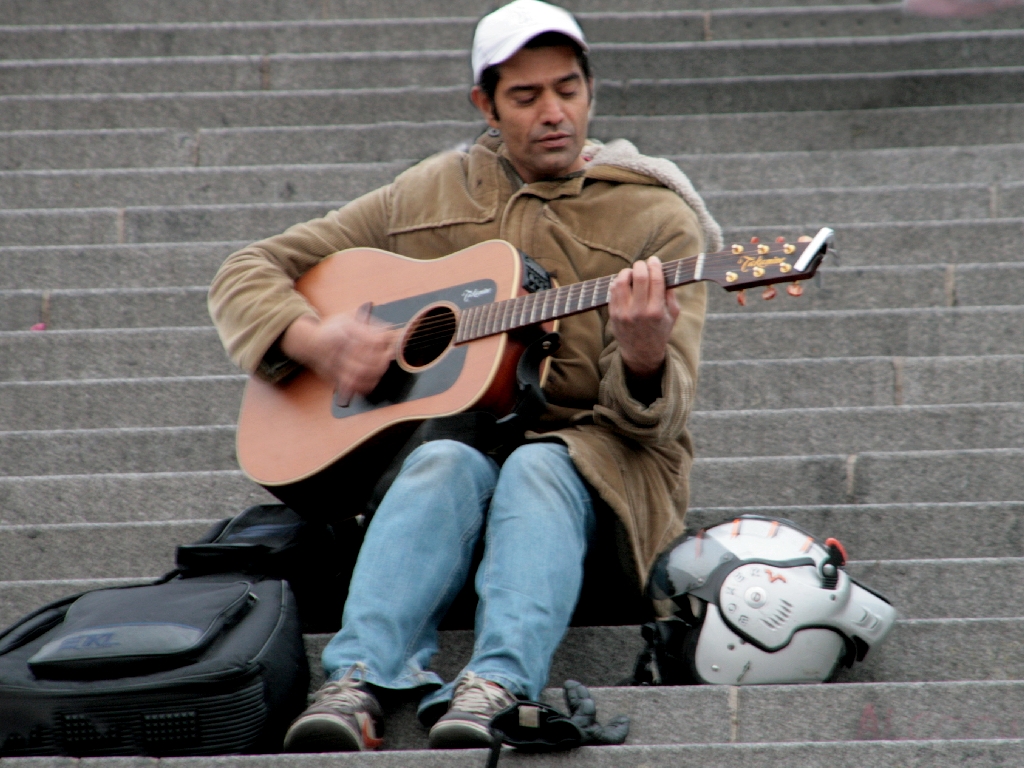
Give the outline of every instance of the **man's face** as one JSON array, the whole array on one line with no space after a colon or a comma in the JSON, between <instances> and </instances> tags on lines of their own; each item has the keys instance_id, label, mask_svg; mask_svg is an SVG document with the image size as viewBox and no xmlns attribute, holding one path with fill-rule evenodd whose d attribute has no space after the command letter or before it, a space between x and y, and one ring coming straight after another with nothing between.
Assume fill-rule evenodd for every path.
<instances>
[{"instance_id":1,"label":"man's face","mask_svg":"<svg viewBox=\"0 0 1024 768\"><path fill-rule=\"evenodd\" d=\"M523 180L528 183L562 176L582 168L584 164L580 154L587 135L591 84L587 83L572 48L565 46L521 50L499 66L500 75L493 106L480 86L475 86L471 95L475 105L483 112L490 126L499 129L513 165Z\"/></svg>"}]
</instances>

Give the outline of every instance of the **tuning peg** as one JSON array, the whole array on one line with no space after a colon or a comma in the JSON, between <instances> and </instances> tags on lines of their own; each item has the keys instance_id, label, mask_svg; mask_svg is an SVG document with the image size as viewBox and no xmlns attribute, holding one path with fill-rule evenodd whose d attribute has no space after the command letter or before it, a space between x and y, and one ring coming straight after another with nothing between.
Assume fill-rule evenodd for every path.
<instances>
[{"instance_id":1,"label":"tuning peg","mask_svg":"<svg viewBox=\"0 0 1024 768\"><path fill-rule=\"evenodd\" d=\"M766 286L762 294L762 299L767 301L775 298L777 294L776 289L771 285Z\"/></svg>"},{"instance_id":2,"label":"tuning peg","mask_svg":"<svg viewBox=\"0 0 1024 768\"><path fill-rule=\"evenodd\" d=\"M797 282L793 282L787 286L786 290L789 295L794 297L798 297L802 295L804 290L802 286Z\"/></svg>"},{"instance_id":3,"label":"tuning peg","mask_svg":"<svg viewBox=\"0 0 1024 768\"><path fill-rule=\"evenodd\" d=\"M737 301L740 306L746 306L747 302L745 293L745 289L737 292Z\"/></svg>"},{"instance_id":4,"label":"tuning peg","mask_svg":"<svg viewBox=\"0 0 1024 768\"><path fill-rule=\"evenodd\" d=\"M778 244L783 244L786 242L786 238L782 236L780 236L776 238L775 242Z\"/></svg>"},{"instance_id":5,"label":"tuning peg","mask_svg":"<svg viewBox=\"0 0 1024 768\"><path fill-rule=\"evenodd\" d=\"M759 243L760 241L759 237L754 236L756 237L751 237L750 242L750 243L755 245Z\"/></svg>"},{"instance_id":6,"label":"tuning peg","mask_svg":"<svg viewBox=\"0 0 1024 768\"><path fill-rule=\"evenodd\" d=\"M799 237L798 238L797 242L802 243L807 243L812 241L812 240L811 236L803 235Z\"/></svg>"}]
</instances>

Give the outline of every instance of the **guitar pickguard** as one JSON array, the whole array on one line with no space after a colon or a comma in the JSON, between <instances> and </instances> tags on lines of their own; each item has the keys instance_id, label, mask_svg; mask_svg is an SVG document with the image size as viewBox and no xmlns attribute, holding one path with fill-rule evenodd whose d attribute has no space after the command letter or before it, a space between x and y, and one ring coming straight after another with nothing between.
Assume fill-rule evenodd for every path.
<instances>
[{"instance_id":1,"label":"guitar pickguard","mask_svg":"<svg viewBox=\"0 0 1024 768\"><path fill-rule=\"evenodd\" d=\"M409 402L445 392L455 384L462 372L467 350L465 345L451 347L432 365L418 372L408 372L393 362L376 388L366 396L354 395L346 407L341 406L336 397L332 399L331 410L334 417L340 419L403 402ZM391 325L404 325L418 312L426 306L440 302L447 302L464 309L474 306L491 303L495 300L496 283L488 278L466 283L372 307L371 316Z\"/></svg>"}]
</instances>

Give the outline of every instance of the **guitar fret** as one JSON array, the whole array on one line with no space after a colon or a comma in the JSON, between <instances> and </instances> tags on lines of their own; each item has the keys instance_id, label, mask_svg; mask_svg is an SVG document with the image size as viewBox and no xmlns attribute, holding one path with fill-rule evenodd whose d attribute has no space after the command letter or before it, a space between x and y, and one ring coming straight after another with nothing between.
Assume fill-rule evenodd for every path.
<instances>
[{"instance_id":1,"label":"guitar fret","mask_svg":"<svg viewBox=\"0 0 1024 768\"><path fill-rule=\"evenodd\" d=\"M502 302L502 308L499 320L499 327L502 332L505 332L509 330L511 326L511 314L514 309L514 303L512 299L507 299Z\"/></svg>"},{"instance_id":2,"label":"guitar fret","mask_svg":"<svg viewBox=\"0 0 1024 768\"><path fill-rule=\"evenodd\" d=\"M477 337L483 337L487 335L487 317L488 305L479 305L478 309L479 319L477 323L476 331Z\"/></svg>"},{"instance_id":3,"label":"guitar fret","mask_svg":"<svg viewBox=\"0 0 1024 768\"><path fill-rule=\"evenodd\" d=\"M487 328L488 334L495 334L501 332L501 327L499 323L501 313L500 302L495 301L487 305Z\"/></svg>"},{"instance_id":4,"label":"guitar fret","mask_svg":"<svg viewBox=\"0 0 1024 768\"><path fill-rule=\"evenodd\" d=\"M470 328L472 323L472 316L473 308L471 307L462 311L460 321L460 325L458 333L458 338L460 342L464 342L470 340L471 336Z\"/></svg>"},{"instance_id":5,"label":"guitar fret","mask_svg":"<svg viewBox=\"0 0 1024 768\"><path fill-rule=\"evenodd\" d=\"M551 293L546 291L539 302L540 306L539 319L540 322L545 322L551 319L553 315L551 314L550 301Z\"/></svg>"},{"instance_id":6,"label":"guitar fret","mask_svg":"<svg viewBox=\"0 0 1024 768\"><path fill-rule=\"evenodd\" d=\"M512 327L513 329L521 327L523 325L522 318L522 306L521 297L518 297L514 300L515 306L513 313L513 322Z\"/></svg>"},{"instance_id":7,"label":"guitar fret","mask_svg":"<svg viewBox=\"0 0 1024 768\"><path fill-rule=\"evenodd\" d=\"M479 332L481 317L481 309L479 305L472 308L472 320L470 328L473 338L479 338L480 334Z\"/></svg>"},{"instance_id":8,"label":"guitar fret","mask_svg":"<svg viewBox=\"0 0 1024 768\"><path fill-rule=\"evenodd\" d=\"M479 305L473 308L473 322L471 328L474 338L480 338L480 328L482 317L482 309Z\"/></svg>"},{"instance_id":9,"label":"guitar fret","mask_svg":"<svg viewBox=\"0 0 1024 768\"><path fill-rule=\"evenodd\" d=\"M484 335L491 335L494 333L493 326L493 317L495 306L493 302L484 305L483 314L483 331Z\"/></svg>"},{"instance_id":10,"label":"guitar fret","mask_svg":"<svg viewBox=\"0 0 1024 768\"><path fill-rule=\"evenodd\" d=\"M701 280L703 276L703 272L706 256L703 252L698 255L693 275L694 280ZM682 266L682 261L679 261L680 267ZM680 282L677 276L677 281Z\"/></svg>"},{"instance_id":11,"label":"guitar fret","mask_svg":"<svg viewBox=\"0 0 1024 768\"><path fill-rule=\"evenodd\" d=\"M532 325L538 321L538 313L541 308L537 294L530 294L530 301L531 306L530 313L530 321Z\"/></svg>"}]
</instances>

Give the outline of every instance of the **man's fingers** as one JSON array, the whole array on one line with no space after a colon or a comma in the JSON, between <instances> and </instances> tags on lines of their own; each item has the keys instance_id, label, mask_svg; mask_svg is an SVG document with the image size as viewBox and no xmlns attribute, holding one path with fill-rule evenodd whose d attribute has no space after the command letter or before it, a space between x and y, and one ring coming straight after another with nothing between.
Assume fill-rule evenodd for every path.
<instances>
[{"instance_id":1,"label":"man's fingers","mask_svg":"<svg viewBox=\"0 0 1024 768\"><path fill-rule=\"evenodd\" d=\"M649 302L651 289L650 274L646 261L638 261L633 264L632 273L633 273L632 282L632 296L634 305L642 311Z\"/></svg>"},{"instance_id":2,"label":"man's fingers","mask_svg":"<svg viewBox=\"0 0 1024 768\"><path fill-rule=\"evenodd\" d=\"M647 263L650 285L650 293L651 297L661 297L665 292L665 280L663 267L661 261L656 256L652 256Z\"/></svg>"}]
</instances>

